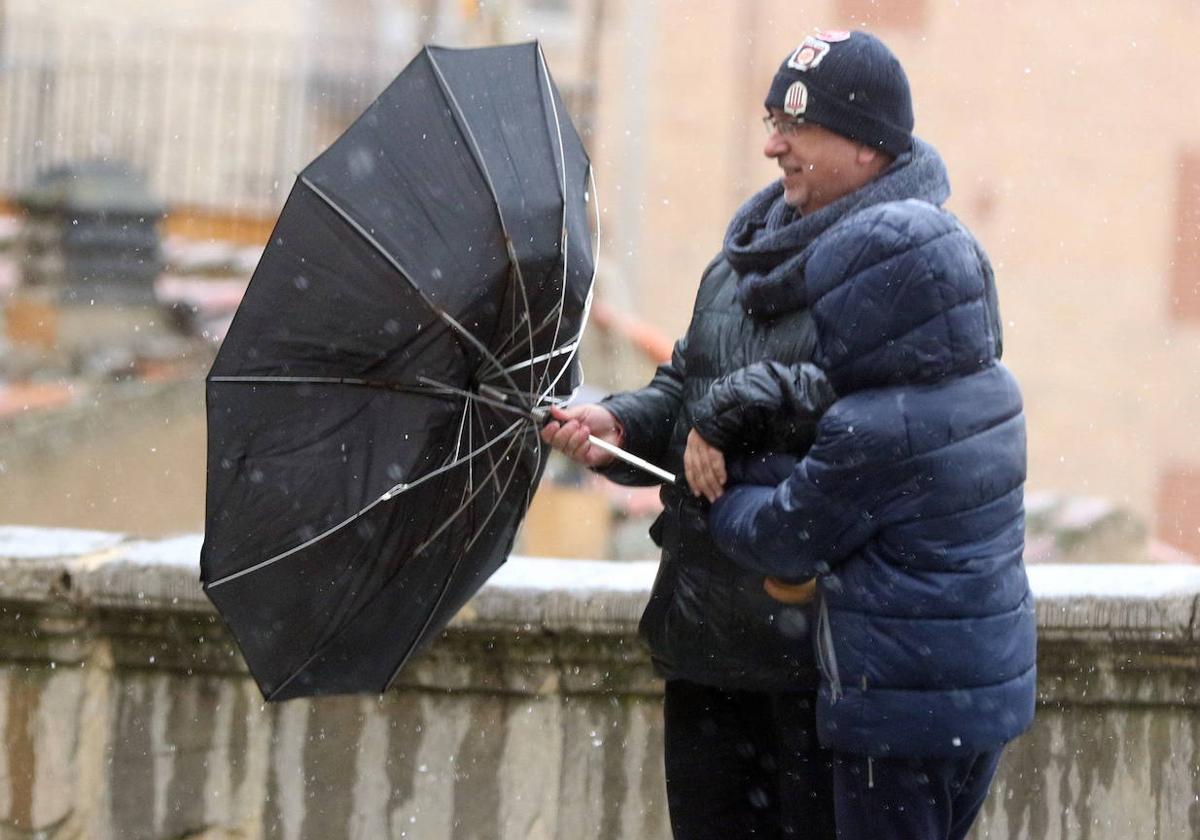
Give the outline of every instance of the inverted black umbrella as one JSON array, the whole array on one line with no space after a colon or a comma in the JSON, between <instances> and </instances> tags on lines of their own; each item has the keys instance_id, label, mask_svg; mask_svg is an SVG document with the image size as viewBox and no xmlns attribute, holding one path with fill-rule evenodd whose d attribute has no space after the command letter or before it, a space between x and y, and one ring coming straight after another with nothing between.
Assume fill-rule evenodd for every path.
<instances>
[{"instance_id":1,"label":"inverted black umbrella","mask_svg":"<svg viewBox=\"0 0 1200 840\"><path fill-rule=\"evenodd\" d=\"M545 462L536 422L545 406L567 397L578 384L576 353L590 299L594 266L589 220L590 164L535 44L474 50L424 49L342 137L299 175L207 380L208 456L207 521L201 563L203 586L231 629L266 699L386 690L405 661L432 639L506 557Z\"/></svg>"}]
</instances>

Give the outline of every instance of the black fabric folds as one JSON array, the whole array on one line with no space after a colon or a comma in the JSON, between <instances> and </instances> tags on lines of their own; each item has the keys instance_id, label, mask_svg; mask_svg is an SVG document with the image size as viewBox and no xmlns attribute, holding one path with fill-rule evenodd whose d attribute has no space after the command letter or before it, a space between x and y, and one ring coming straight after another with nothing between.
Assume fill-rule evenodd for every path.
<instances>
[{"instance_id":1,"label":"black fabric folds","mask_svg":"<svg viewBox=\"0 0 1200 840\"><path fill-rule=\"evenodd\" d=\"M452 616L505 560L545 462L533 411L572 392L579 380L575 349L585 323L594 272L589 200L590 164L535 43L475 50L424 49L349 129L299 175L208 378L208 475L206 532L200 567L205 590L223 615L266 699L385 690L413 654L438 635Z\"/></svg>"}]
</instances>

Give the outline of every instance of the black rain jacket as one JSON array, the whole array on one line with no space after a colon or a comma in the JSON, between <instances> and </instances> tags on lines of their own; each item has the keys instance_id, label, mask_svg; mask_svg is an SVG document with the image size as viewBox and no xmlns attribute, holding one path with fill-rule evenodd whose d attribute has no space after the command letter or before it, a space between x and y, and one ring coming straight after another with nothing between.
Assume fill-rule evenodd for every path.
<instances>
[{"instance_id":1,"label":"black rain jacket","mask_svg":"<svg viewBox=\"0 0 1200 840\"><path fill-rule=\"evenodd\" d=\"M671 361L659 367L648 387L611 397L603 403L624 426L624 448L679 475L679 485L662 488L664 511L650 531L662 550L662 561L641 626L660 676L738 690L816 690L818 677L810 640L813 616L809 607L780 605L763 592L763 574L746 571L723 555L710 540L707 523L708 503L689 494L683 474L683 455L688 433L694 425L706 439L729 455L775 451L803 454L813 442L818 415L835 397L818 369L807 364L815 350L815 330L808 309L800 308L766 321L751 318L737 299L737 274L723 256L711 263L702 277L688 334L676 344ZM643 473L617 464L601 473L623 485L652 483Z\"/></svg>"}]
</instances>

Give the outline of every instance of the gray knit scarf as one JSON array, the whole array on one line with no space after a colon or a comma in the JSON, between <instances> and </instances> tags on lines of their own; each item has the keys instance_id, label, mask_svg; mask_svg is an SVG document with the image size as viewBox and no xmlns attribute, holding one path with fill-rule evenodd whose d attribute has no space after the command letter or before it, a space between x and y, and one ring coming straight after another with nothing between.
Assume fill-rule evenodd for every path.
<instances>
[{"instance_id":1,"label":"gray knit scarf","mask_svg":"<svg viewBox=\"0 0 1200 840\"><path fill-rule=\"evenodd\" d=\"M870 206L891 201L917 198L940 206L950 195L948 176L941 158L932 146L914 137L913 149L900 157L877 178L854 192L806 216L797 215L783 200L783 185L777 181L755 195L737 211L727 231L724 246L725 256L738 274L738 298L745 312L758 319L769 319L807 305L803 271L814 244L821 234L843 219Z\"/></svg>"}]
</instances>

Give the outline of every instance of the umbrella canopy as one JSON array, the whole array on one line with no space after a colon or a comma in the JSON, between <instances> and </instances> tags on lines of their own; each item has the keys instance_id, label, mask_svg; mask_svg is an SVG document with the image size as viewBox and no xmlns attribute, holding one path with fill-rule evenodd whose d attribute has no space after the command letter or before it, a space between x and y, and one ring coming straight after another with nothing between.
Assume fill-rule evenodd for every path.
<instances>
[{"instance_id":1,"label":"umbrella canopy","mask_svg":"<svg viewBox=\"0 0 1200 840\"><path fill-rule=\"evenodd\" d=\"M386 690L408 658L434 637L506 557L545 461L531 411L569 395L579 380L575 352L586 318L595 268L588 217L591 166L535 43L474 50L424 49L351 127L299 174L207 380L208 440L207 522L200 567L205 590L226 621L266 699Z\"/></svg>"}]
</instances>

